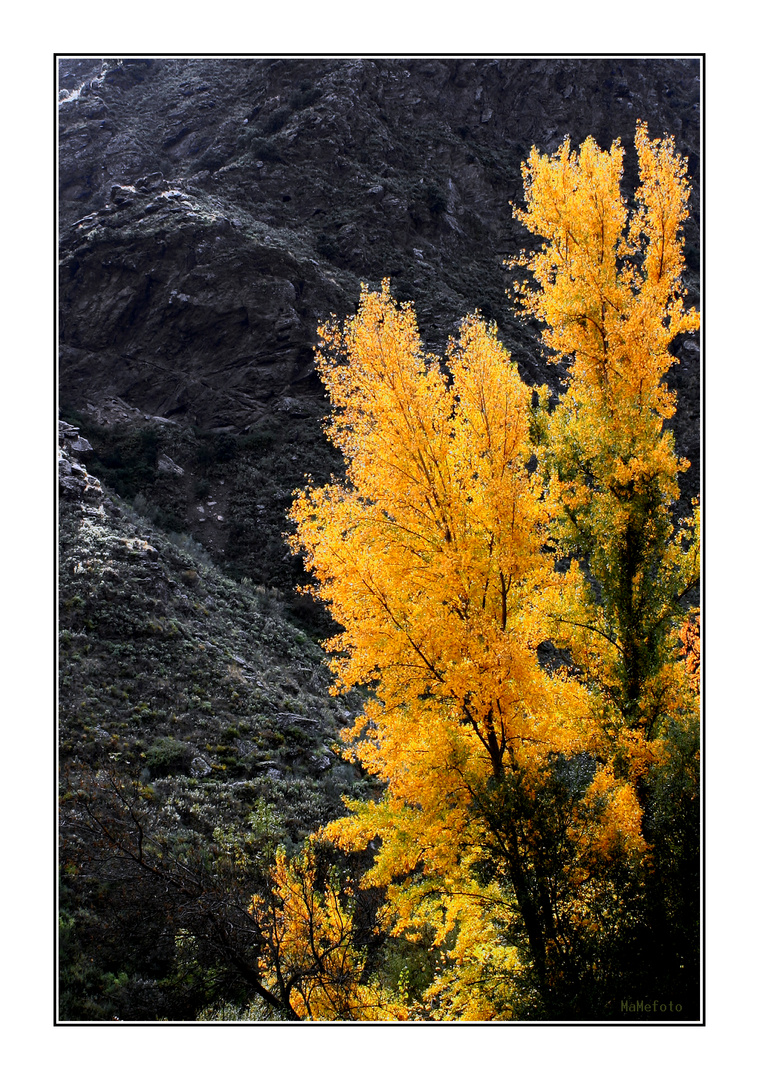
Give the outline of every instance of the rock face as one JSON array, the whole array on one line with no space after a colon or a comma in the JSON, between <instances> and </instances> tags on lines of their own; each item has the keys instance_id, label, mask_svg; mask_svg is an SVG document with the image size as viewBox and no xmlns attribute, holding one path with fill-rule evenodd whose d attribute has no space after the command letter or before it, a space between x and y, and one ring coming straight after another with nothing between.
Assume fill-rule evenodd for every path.
<instances>
[{"instance_id":1,"label":"rock face","mask_svg":"<svg viewBox=\"0 0 759 1080\"><path fill-rule=\"evenodd\" d=\"M99 479L89 474L81 458L91 455L92 447L88 440L81 438L77 428L63 421L59 421L58 472L61 497L92 503L99 509L103 501L103 494Z\"/></svg>"},{"instance_id":2,"label":"rock face","mask_svg":"<svg viewBox=\"0 0 759 1080\"><path fill-rule=\"evenodd\" d=\"M423 337L432 348L441 348L462 317L476 307L495 321L527 379L542 383L558 376L544 365L533 332L515 319L504 294L508 279L502 261L530 241L512 215L511 203L521 197L520 164L533 145L552 152L568 133L576 143L591 133L603 147L619 136L628 151L628 180L635 183L633 136L636 119L646 120L653 137L669 132L689 159L694 189L687 241L689 292L698 300L699 61L686 59L314 60L205 59L60 60L60 391L63 408L78 414L119 397L127 408L207 432L254 433L282 412L309 442L317 437L323 392L312 364L318 322L355 311L361 280L375 286L387 275L396 298L414 300ZM674 376L681 402L676 427L679 449L695 463L684 486L688 495L698 491L699 352L690 341L680 349L681 363Z\"/></svg>"}]
</instances>

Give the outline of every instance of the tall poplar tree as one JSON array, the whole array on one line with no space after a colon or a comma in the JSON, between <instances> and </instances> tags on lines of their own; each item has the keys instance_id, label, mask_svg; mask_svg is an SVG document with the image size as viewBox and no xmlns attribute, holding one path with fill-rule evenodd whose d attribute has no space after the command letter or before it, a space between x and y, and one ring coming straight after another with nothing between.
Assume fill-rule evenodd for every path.
<instances>
[{"instance_id":1,"label":"tall poplar tree","mask_svg":"<svg viewBox=\"0 0 759 1080\"><path fill-rule=\"evenodd\" d=\"M298 540L317 582L314 588L344 630L329 643L338 689L371 686L372 696L348 738L354 757L386 786L382 800L351 804L352 816L332 825L326 834L343 847L360 849L379 837L382 845L363 883L387 889L386 929L411 936L431 926L445 961L427 996L446 1015L495 1018L514 1014L503 973L529 967L541 998L549 997L557 968L571 975L577 952L577 930L610 890L602 871L611 851L637 857L641 846L638 806L628 781L600 768L581 783L556 782L556 760L570 761L599 739L587 690L562 669L550 671L539 660L538 647L551 636L553 612L561 603L562 576L555 569L541 479L531 468L532 395L491 327L470 317L449 347L445 367L423 351L411 307L394 303L386 283L378 294L364 290L356 317L323 330L318 365L334 407L328 434L346 456L346 482L301 492L293 508ZM568 838L573 828L572 869L568 868Z\"/></svg>"},{"instance_id":2,"label":"tall poplar tree","mask_svg":"<svg viewBox=\"0 0 759 1080\"><path fill-rule=\"evenodd\" d=\"M639 123L636 135L640 181L631 215L621 194L623 149L618 141L605 153L590 138L574 153L567 140L552 158L533 151L523 169L526 205L516 216L532 232L546 240L541 250L521 261L533 274L534 286L524 285L519 294L525 309L544 323L542 338L552 360L566 363L569 383L556 409L547 415L538 454L547 480L553 539L559 554L575 559L584 571L574 575L575 587L563 589L564 609L558 612L554 637L564 639L588 677L598 685L611 723L646 741L669 715L683 689L675 644L699 579L698 510L686 521L673 521L679 492L677 476L690 465L675 454L673 433L664 424L675 414L676 396L664 379L676 360L669 347L678 336L699 328L698 314L684 306L682 226L689 213L686 163L675 151L673 139L649 140L645 125Z\"/></svg>"},{"instance_id":3,"label":"tall poplar tree","mask_svg":"<svg viewBox=\"0 0 759 1080\"><path fill-rule=\"evenodd\" d=\"M676 151L672 138L651 139L643 122L635 134L640 180L630 210L621 194L623 151L618 141L605 153L589 137L575 153L567 140L552 157L533 151L523 167L526 207L515 212L527 229L544 240L543 248L519 260L533 275L517 292L525 309L543 324L542 340L551 359L566 366L567 387L555 409L543 411L537 454L545 481L552 540L558 555L572 561L554 616L553 641L569 650L575 670L592 693L601 739L593 752L634 782L648 851L644 895L635 932L625 939L628 951L645 959L629 971L628 984L667 986L697 1014L699 937L699 688L692 668L698 652L699 504L678 518L679 476L690 463L677 457L669 421L676 411L676 397L666 378L676 360L670 348L681 335L698 330L699 315L685 306L683 236L690 192L686 162Z\"/></svg>"}]
</instances>

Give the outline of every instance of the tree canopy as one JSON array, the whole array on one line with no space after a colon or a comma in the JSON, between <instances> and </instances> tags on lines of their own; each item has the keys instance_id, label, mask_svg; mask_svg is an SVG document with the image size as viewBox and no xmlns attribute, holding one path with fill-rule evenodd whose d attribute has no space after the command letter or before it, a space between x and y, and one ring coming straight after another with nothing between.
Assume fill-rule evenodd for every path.
<instances>
[{"instance_id":1,"label":"tree canopy","mask_svg":"<svg viewBox=\"0 0 759 1080\"><path fill-rule=\"evenodd\" d=\"M377 799L348 804L349 814L323 830L321 837L347 852L372 852L359 886L380 894L376 925L392 939L431 940L438 967L407 1008L407 1016L455 1019L616 1017L622 987L644 989L653 972L672 980L685 967L659 933L669 914L680 919L676 950L690 948L687 993L693 1001L694 908L678 902L678 875L689 860L683 848L663 840L662 787L680 785L673 816L692 839L698 797L697 658L698 509L677 519L679 460L667 425L677 401L667 381L675 338L698 328L698 315L684 306L682 229L689 195L686 166L670 138L653 141L640 123L636 135L640 180L631 212L621 193L623 150L618 141L605 152L590 138L575 152L567 141L550 157L533 150L523 168L525 204L515 215L543 244L515 262L531 275L515 289L525 313L541 322L544 349L568 374L559 402L525 384L494 327L475 314L466 319L442 358L425 353L411 305L395 303L386 280L378 292L364 286L356 316L322 327L317 364L333 406L327 433L346 459L345 480L296 493L293 547L304 552L314 588L342 629L329 643L337 693L356 686L368 689L367 706L344 736L348 753L382 784ZM403 1000L392 980L385 986L387 1003Z\"/></svg>"}]
</instances>

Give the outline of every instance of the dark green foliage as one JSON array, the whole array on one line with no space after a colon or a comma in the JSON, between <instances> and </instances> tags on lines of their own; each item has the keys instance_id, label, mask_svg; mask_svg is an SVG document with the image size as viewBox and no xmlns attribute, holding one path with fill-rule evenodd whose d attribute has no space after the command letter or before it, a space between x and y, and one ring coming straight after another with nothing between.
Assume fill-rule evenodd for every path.
<instances>
[{"instance_id":1,"label":"dark green foliage","mask_svg":"<svg viewBox=\"0 0 759 1080\"><path fill-rule=\"evenodd\" d=\"M275 163L283 161L277 146L273 139L259 140L254 144L253 151L254 157L265 162Z\"/></svg>"},{"instance_id":2,"label":"dark green foliage","mask_svg":"<svg viewBox=\"0 0 759 1080\"><path fill-rule=\"evenodd\" d=\"M444 192L438 184L432 183L425 188L425 200L428 208L433 216L439 216L446 210L446 197Z\"/></svg>"},{"instance_id":3,"label":"dark green foliage","mask_svg":"<svg viewBox=\"0 0 759 1080\"><path fill-rule=\"evenodd\" d=\"M201 467L213 464L226 464L234 458L238 447L238 439L232 432L225 432L208 433L201 430L196 430L196 436L198 440L197 461Z\"/></svg>"},{"instance_id":4,"label":"dark green foliage","mask_svg":"<svg viewBox=\"0 0 759 1080\"><path fill-rule=\"evenodd\" d=\"M238 438L238 445L241 453L252 453L257 455L274 447L284 434L281 426L277 422L276 417L267 417L258 423L246 433Z\"/></svg>"},{"instance_id":5,"label":"dark green foliage","mask_svg":"<svg viewBox=\"0 0 759 1080\"><path fill-rule=\"evenodd\" d=\"M259 129L262 135L272 135L279 131L287 122L291 114L291 106L282 106L275 109L270 113L259 121Z\"/></svg>"},{"instance_id":6,"label":"dark green foliage","mask_svg":"<svg viewBox=\"0 0 759 1080\"><path fill-rule=\"evenodd\" d=\"M245 1000L252 993L250 976L256 956L246 909L247 886L260 882L260 870L253 861L241 875L227 836L216 839L213 821L218 811L208 793L179 786L145 787L113 772L83 772L72 775L63 826L65 883L60 892L64 914L65 939L61 948L61 1015L67 1019L158 1019L190 1020L221 993L228 1000ZM275 819L264 818L264 830Z\"/></svg>"},{"instance_id":7,"label":"dark green foliage","mask_svg":"<svg viewBox=\"0 0 759 1080\"><path fill-rule=\"evenodd\" d=\"M145 763L152 777L160 777L188 771L192 758L192 752L188 745L170 736L161 736L153 743L145 755Z\"/></svg>"},{"instance_id":8,"label":"dark green foliage","mask_svg":"<svg viewBox=\"0 0 759 1080\"><path fill-rule=\"evenodd\" d=\"M404 938L389 938L383 941L377 960L377 966L381 971L384 984L394 991L399 991L407 1004L419 1003L434 977L434 968L438 953L433 944L435 932L429 927L418 941L410 941Z\"/></svg>"},{"instance_id":9,"label":"dark green foliage","mask_svg":"<svg viewBox=\"0 0 759 1080\"><path fill-rule=\"evenodd\" d=\"M221 148L216 147L206 150L199 160L199 167L213 173L223 166L227 160L228 154Z\"/></svg>"},{"instance_id":10,"label":"dark green foliage","mask_svg":"<svg viewBox=\"0 0 759 1080\"><path fill-rule=\"evenodd\" d=\"M114 434L102 442L93 467L100 479L124 498L132 498L154 482L157 475L157 461L160 441L158 432L153 428L129 428Z\"/></svg>"},{"instance_id":11,"label":"dark green foliage","mask_svg":"<svg viewBox=\"0 0 759 1080\"><path fill-rule=\"evenodd\" d=\"M640 795L644 809L643 830L653 849L646 892L646 904L639 928L629 944L629 951L640 958L642 987L656 986L658 993L683 1005L680 1019L697 1019L700 1013L701 893L701 810L699 756L699 735L697 727L671 720L667 732L668 757L665 762L654 769Z\"/></svg>"}]
</instances>

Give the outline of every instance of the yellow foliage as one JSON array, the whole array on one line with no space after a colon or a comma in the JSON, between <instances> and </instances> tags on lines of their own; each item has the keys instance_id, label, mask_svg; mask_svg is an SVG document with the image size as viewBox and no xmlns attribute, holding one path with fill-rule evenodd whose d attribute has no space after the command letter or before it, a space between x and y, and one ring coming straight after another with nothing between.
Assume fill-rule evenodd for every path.
<instances>
[{"instance_id":1,"label":"yellow foliage","mask_svg":"<svg viewBox=\"0 0 759 1080\"><path fill-rule=\"evenodd\" d=\"M525 311L544 322L543 343L570 370L569 390L549 414L545 388L537 406L493 328L471 315L441 360L424 352L411 306L394 302L386 280L378 292L363 287L356 316L321 327L317 366L334 408L326 431L346 460L346 480L296 492L292 548L302 551L320 597L342 629L328 644L337 693L359 686L372 691L363 712L343 735L347 754L384 785L382 799L348 803L348 815L324 828L319 837L349 852L371 848L375 857L360 886L385 890L379 917L387 933L414 941L432 929L440 965L421 1003L411 1004L364 976L347 898L330 882L317 889L310 849L293 861L277 858L270 956L286 959L295 1011L312 1018L503 1019L512 1016L509 975L521 969L513 932L526 934L538 982L546 993L572 961L573 935L616 931L615 887L603 876L610 865L640 866L647 852L638 792L649 771L666 756L666 718L694 716L693 635L685 638L688 672L676 645L684 616L679 605L699 576L698 507L676 535L670 517L684 463L663 426L676 407L665 381L673 338L698 327L698 315L684 309L682 224L687 214L687 172L670 139L651 140L641 123L635 135L641 178L632 214L621 196L623 150L617 142L605 153L589 138L575 153L567 141L552 158L533 151L523 168L526 208L515 213L545 243L521 261L537 287L518 286ZM556 764L580 759L594 763L582 789L560 779ZM540 664L537 648L546 641L569 652L571 663Z\"/></svg>"},{"instance_id":2,"label":"yellow foliage","mask_svg":"<svg viewBox=\"0 0 759 1080\"><path fill-rule=\"evenodd\" d=\"M501 969L508 952L493 928L492 911L497 907L505 924L514 916L500 884L481 885L472 868L491 843L477 804L489 781L515 769L529 777L554 753L574 754L586 746L592 722L588 691L561 671L550 674L538 663L537 646L551 635L550 611L561 579L546 548L547 519L540 480L526 467L534 449L530 438L531 395L492 329L473 316L447 350L446 369L423 353L411 308L394 304L386 281L378 294L363 290L357 315L343 327L324 327L317 364L335 407L328 432L347 458L347 482L299 492L291 514L319 595L345 630L330 642L338 689L370 684L375 692L353 727L344 733L353 757L387 786L380 802L350 804L351 815L326 827L325 837L348 850L363 850L374 838L381 841L363 884L387 889L384 917L388 931L412 937L428 925L436 928L436 945L449 950L449 963L430 989L430 997L471 1018L494 1009L483 997L475 1007L472 986L487 984L482 971ZM472 987L460 1000L455 989L466 972ZM480 950L463 961L473 934Z\"/></svg>"},{"instance_id":3,"label":"yellow foliage","mask_svg":"<svg viewBox=\"0 0 759 1080\"><path fill-rule=\"evenodd\" d=\"M682 227L687 215L689 188L685 161L676 153L672 139L650 140L645 124L638 123L636 135L640 180L631 214L621 194L623 150L617 141L606 153L589 137L575 153L567 140L553 157L533 151L524 167L526 209L515 211L525 226L546 240L539 252L516 260L531 271L536 285L519 289L522 306L544 323L543 340L555 359L565 361L571 375L567 392L546 422L537 452L546 482L552 537L562 554L584 558L595 585L591 587L575 565L561 591L553 639L568 649L590 682L601 688L606 725L615 740L621 726L640 727L650 739L659 720L677 707L679 688L665 653L671 627L683 623L680 602L699 576L698 510L675 536L671 511L679 495L678 475L690 465L675 455L672 434L662 426L675 410L675 395L663 379L675 360L668 348L677 335L699 329L698 313L684 308Z\"/></svg>"},{"instance_id":4,"label":"yellow foliage","mask_svg":"<svg viewBox=\"0 0 759 1080\"><path fill-rule=\"evenodd\" d=\"M533 451L529 437L530 393L493 331L476 318L468 319L447 353L448 374L423 353L411 308L394 304L386 281L379 293L362 292L358 314L342 328L324 327L317 365L336 409L328 432L347 458L347 483L299 492L292 513L298 531L294 546L302 548L318 582L315 590L345 630L329 643L340 690L356 685L376 685L377 704L361 720L377 727L379 736L362 742L359 753L365 765L385 778L400 781L399 761L410 752L439 761L453 744L467 757L479 752L487 768L500 772L505 754L531 744L557 750L570 736L562 731L564 697L578 698L561 679L547 677L536 661L536 646L549 635L544 599L559 585L551 559L545 552L546 514L539 483L525 467Z\"/></svg>"},{"instance_id":5,"label":"yellow foliage","mask_svg":"<svg viewBox=\"0 0 759 1080\"><path fill-rule=\"evenodd\" d=\"M402 1003L395 1003L372 981L363 979L365 955L355 944L351 899L342 895L334 873L328 874L320 889L317 883L316 862L313 847L308 843L301 853L289 861L283 849L278 850L272 874L273 902L256 895L251 902L250 912L256 919L267 941L260 965L260 974L274 991L278 990L302 1020L373 1020L404 1019L406 1011Z\"/></svg>"},{"instance_id":6,"label":"yellow foliage","mask_svg":"<svg viewBox=\"0 0 759 1080\"><path fill-rule=\"evenodd\" d=\"M569 359L574 382L602 391L614 415L629 421L632 410L652 409L663 418L674 413L674 395L661 381L673 361L668 347L678 334L699 328L696 311L684 311L681 277L684 266L682 224L687 217L688 186L686 164L675 151L673 139L650 140L645 123L638 123L635 142L639 161L640 184L636 193L637 211L630 217L620 190L624 153L618 140L604 153L590 136L577 153L571 150L568 138L552 158L533 149L522 169L527 207L515 214L529 230L547 241L539 252L518 261L532 272L538 289L522 288L519 294L524 307L547 325L542 338L557 359Z\"/></svg>"},{"instance_id":7,"label":"yellow foliage","mask_svg":"<svg viewBox=\"0 0 759 1080\"><path fill-rule=\"evenodd\" d=\"M602 766L597 771L584 796L584 804L593 811L584 819L582 827L573 824L569 832L580 848L608 859L617 856L624 848L641 853L647 848L641 832L642 811L631 782L618 780L609 766Z\"/></svg>"}]
</instances>

